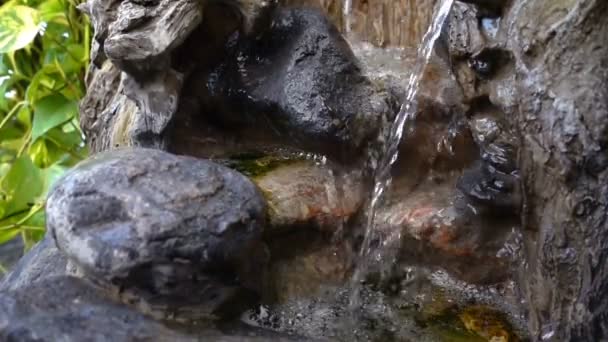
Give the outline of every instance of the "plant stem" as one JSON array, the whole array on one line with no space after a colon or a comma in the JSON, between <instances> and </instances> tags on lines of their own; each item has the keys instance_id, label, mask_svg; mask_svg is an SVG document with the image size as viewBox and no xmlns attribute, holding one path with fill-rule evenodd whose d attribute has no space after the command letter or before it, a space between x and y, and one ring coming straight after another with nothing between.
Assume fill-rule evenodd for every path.
<instances>
[{"instance_id":1,"label":"plant stem","mask_svg":"<svg viewBox=\"0 0 608 342\"><path fill-rule=\"evenodd\" d=\"M0 123L0 130L4 127L14 114L17 113L17 109L27 103L25 102L27 101L21 101L17 103Z\"/></svg>"}]
</instances>

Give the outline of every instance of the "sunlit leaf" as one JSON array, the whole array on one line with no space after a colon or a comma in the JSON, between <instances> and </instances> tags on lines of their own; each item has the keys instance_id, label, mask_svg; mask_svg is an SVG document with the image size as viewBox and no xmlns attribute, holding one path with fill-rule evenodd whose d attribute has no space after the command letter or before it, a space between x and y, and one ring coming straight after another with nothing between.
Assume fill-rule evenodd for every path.
<instances>
[{"instance_id":1,"label":"sunlit leaf","mask_svg":"<svg viewBox=\"0 0 608 342\"><path fill-rule=\"evenodd\" d=\"M22 107L18 112L16 118L17 122L22 126L24 130L28 130L31 128L32 124L32 115L30 107L30 106L25 105L27 106L22 106Z\"/></svg>"},{"instance_id":2,"label":"sunlit leaf","mask_svg":"<svg viewBox=\"0 0 608 342\"><path fill-rule=\"evenodd\" d=\"M9 69L7 64L6 64L4 60L4 56L0 56L0 76L8 75L8 73Z\"/></svg>"},{"instance_id":3,"label":"sunlit leaf","mask_svg":"<svg viewBox=\"0 0 608 342\"><path fill-rule=\"evenodd\" d=\"M56 164L42 170L43 186L43 191L41 195L46 197L46 195L52 188L55 184L65 173L69 168L62 165Z\"/></svg>"},{"instance_id":4,"label":"sunlit leaf","mask_svg":"<svg viewBox=\"0 0 608 342\"><path fill-rule=\"evenodd\" d=\"M40 16L38 10L25 6L9 6L0 10L0 53L4 53L17 50L23 48L32 42L39 32Z\"/></svg>"},{"instance_id":5,"label":"sunlit leaf","mask_svg":"<svg viewBox=\"0 0 608 342\"><path fill-rule=\"evenodd\" d=\"M35 108L32 131L32 141L35 141L51 129L60 125L68 121L77 115L78 109L77 102L69 100L60 94L54 94L41 99L36 103Z\"/></svg>"},{"instance_id":6,"label":"sunlit leaf","mask_svg":"<svg viewBox=\"0 0 608 342\"><path fill-rule=\"evenodd\" d=\"M57 127L47 132L46 137L52 142L58 145L71 150L79 146L82 142L82 138L79 131L74 130L66 132L62 127Z\"/></svg>"},{"instance_id":7,"label":"sunlit leaf","mask_svg":"<svg viewBox=\"0 0 608 342\"><path fill-rule=\"evenodd\" d=\"M60 74L57 68L54 64L47 64L36 72L29 85L26 91L26 100L31 103L34 103L39 99L52 93L54 85L60 78Z\"/></svg>"},{"instance_id":8,"label":"sunlit leaf","mask_svg":"<svg viewBox=\"0 0 608 342\"><path fill-rule=\"evenodd\" d=\"M0 231L0 244L3 244L11 240L16 237L20 233L20 229L16 228L12 228L14 229L4 230Z\"/></svg>"},{"instance_id":9,"label":"sunlit leaf","mask_svg":"<svg viewBox=\"0 0 608 342\"><path fill-rule=\"evenodd\" d=\"M6 96L5 96L8 91L10 90L9 88L11 85L11 78L7 76L0 76L0 112L5 111L3 112L7 112L10 108L10 104L12 101Z\"/></svg>"},{"instance_id":10,"label":"sunlit leaf","mask_svg":"<svg viewBox=\"0 0 608 342\"><path fill-rule=\"evenodd\" d=\"M65 15L66 9L63 2L58 0L46 0L41 3L38 7L41 16L43 21L49 21L59 16L61 17Z\"/></svg>"},{"instance_id":11,"label":"sunlit leaf","mask_svg":"<svg viewBox=\"0 0 608 342\"><path fill-rule=\"evenodd\" d=\"M13 162L10 169L0 183L0 190L5 198L0 198L0 205L4 210L2 217L27 209L31 206L42 193L44 184L40 170L34 165L28 156L21 156Z\"/></svg>"}]
</instances>

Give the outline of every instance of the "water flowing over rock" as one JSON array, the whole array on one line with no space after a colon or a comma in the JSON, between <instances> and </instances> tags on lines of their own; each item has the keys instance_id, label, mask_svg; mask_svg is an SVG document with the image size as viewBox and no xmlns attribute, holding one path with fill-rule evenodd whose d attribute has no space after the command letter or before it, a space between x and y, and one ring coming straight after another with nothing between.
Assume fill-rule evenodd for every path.
<instances>
[{"instance_id":1,"label":"water flowing over rock","mask_svg":"<svg viewBox=\"0 0 608 342\"><path fill-rule=\"evenodd\" d=\"M468 10L478 11L478 24L461 25L454 20L452 29L463 37L477 37L481 31L485 39L483 45L465 53L454 68L461 69L471 68L473 72L461 80L474 78L475 86L468 91L477 104L474 109L483 112L491 105L517 133L520 175L523 179L524 201L522 220L525 253L519 255L520 273L519 282L526 294L532 340L600 340L608 338L608 306L606 300L607 270L606 177L606 146L608 49L598 42L608 40L608 5L605 1L583 0L559 1L544 0L516 1L468 1L479 6ZM489 149L491 156L486 168L491 169L505 156L499 149ZM498 167L502 174L512 172Z\"/></svg>"},{"instance_id":2,"label":"water flowing over rock","mask_svg":"<svg viewBox=\"0 0 608 342\"><path fill-rule=\"evenodd\" d=\"M81 103L81 125L94 155L70 172L51 191L47 205L47 236L22 259L0 283L0 336L4 340L108 340L227 341L302 340L465 341L601 341L608 338L608 203L608 106L608 3L604 0L466 0L455 2L424 70L411 117L407 120L383 201L370 222L366 208L390 125L406 96L407 84L417 62L416 46L428 26L436 0L333 1L298 0L221 3L195 0L89 0L80 7L91 16L95 31L85 97ZM361 258L365 223L374 222L368 258ZM246 13L234 12L235 6L247 6ZM360 268L367 272L364 277L352 277Z\"/></svg>"}]
</instances>

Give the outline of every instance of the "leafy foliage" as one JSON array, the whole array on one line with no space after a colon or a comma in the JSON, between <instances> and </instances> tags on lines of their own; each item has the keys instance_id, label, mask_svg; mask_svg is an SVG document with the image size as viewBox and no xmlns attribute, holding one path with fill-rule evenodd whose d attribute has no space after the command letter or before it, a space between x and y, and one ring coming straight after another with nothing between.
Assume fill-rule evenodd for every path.
<instances>
[{"instance_id":1,"label":"leafy foliage","mask_svg":"<svg viewBox=\"0 0 608 342\"><path fill-rule=\"evenodd\" d=\"M84 94L84 77L88 63L90 34L90 25L87 18L75 8L82 0L12 0L0 5L0 244L20 236L27 249L44 234L44 210L46 194L52 185L63 173L87 154L78 122L78 101Z\"/></svg>"}]
</instances>

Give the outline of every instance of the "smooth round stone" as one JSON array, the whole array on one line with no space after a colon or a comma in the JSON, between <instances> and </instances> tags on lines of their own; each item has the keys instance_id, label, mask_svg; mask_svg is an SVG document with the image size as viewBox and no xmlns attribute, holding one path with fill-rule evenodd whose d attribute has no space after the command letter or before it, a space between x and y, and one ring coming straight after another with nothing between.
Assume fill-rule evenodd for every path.
<instances>
[{"instance_id":1,"label":"smooth round stone","mask_svg":"<svg viewBox=\"0 0 608 342\"><path fill-rule=\"evenodd\" d=\"M266 260L265 246L261 240L265 219L265 203L257 187L241 174L211 162L148 149L127 149L100 154L80 164L65 176L51 192L47 203L47 225L58 246L85 276L111 286L116 285L122 290L131 290L130 296L144 300L147 304L142 306L160 310L188 307L189 315L199 315L195 311L214 312L243 288L257 293Z\"/></svg>"}]
</instances>

